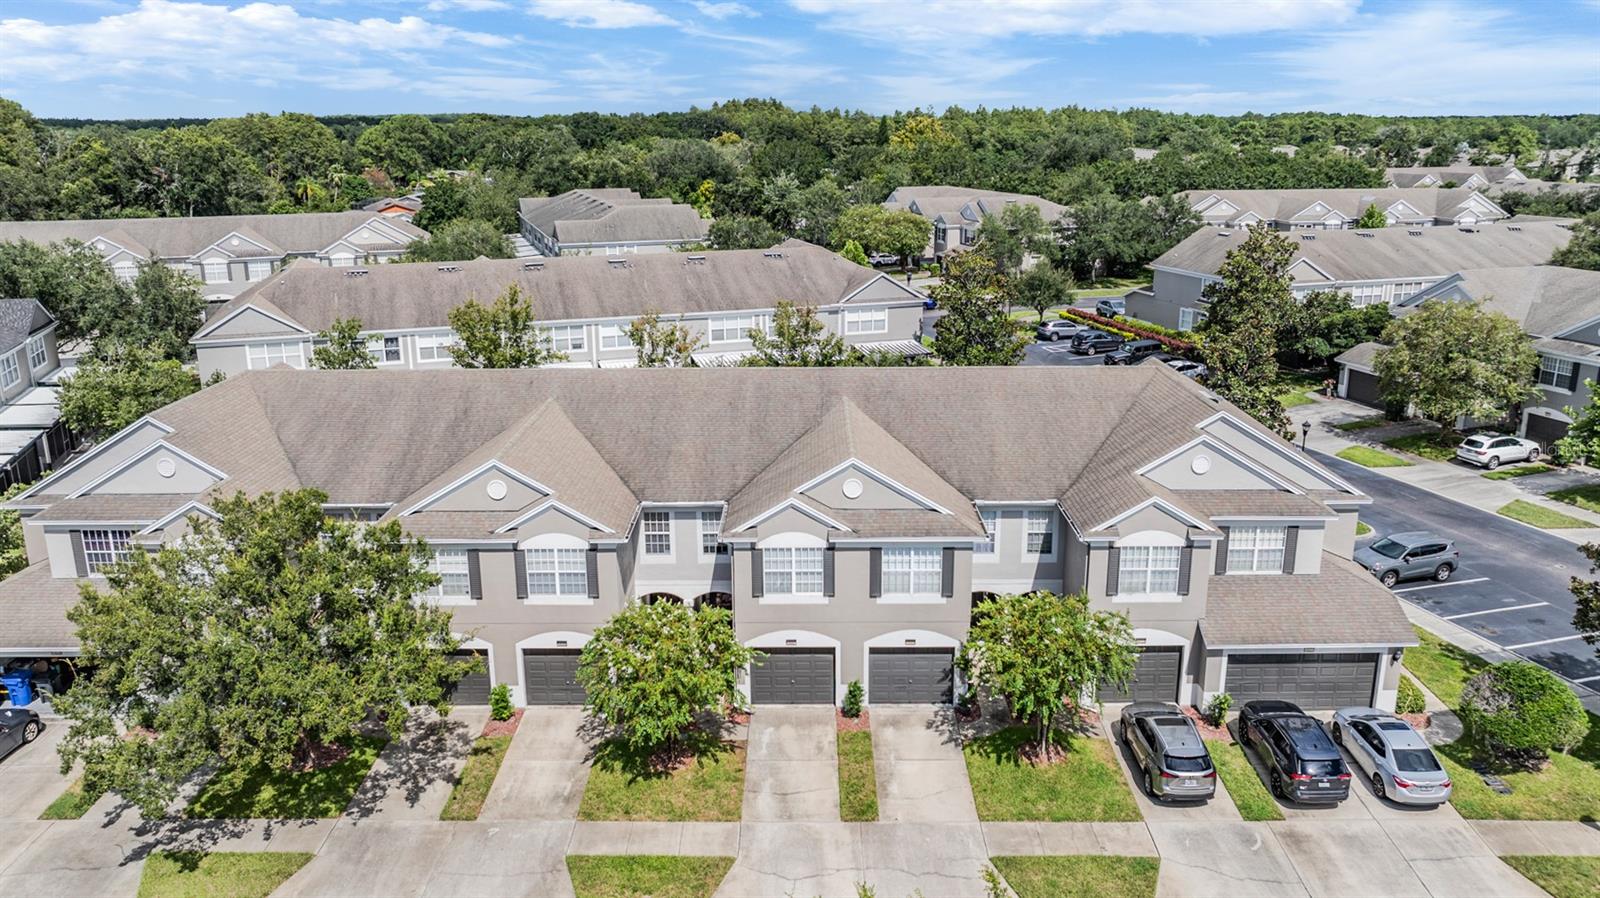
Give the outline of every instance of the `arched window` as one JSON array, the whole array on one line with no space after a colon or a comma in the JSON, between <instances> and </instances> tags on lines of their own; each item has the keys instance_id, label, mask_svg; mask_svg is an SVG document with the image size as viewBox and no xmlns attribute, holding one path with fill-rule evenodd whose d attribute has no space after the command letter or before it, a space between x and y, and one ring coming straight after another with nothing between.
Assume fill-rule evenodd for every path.
<instances>
[{"instance_id":1,"label":"arched window","mask_svg":"<svg viewBox=\"0 0 1600 898\"><path fill-rule=\"evenodd\" d=\"M694 601L694 609L698 610L702 607L710 607L723 609L732 612L733 608L733 598L731 594L724 592L708 592L697 597Z\"/></svg>"},{"instance_id":2,"label":"arched window","mask_svg":"<svg viewBox=\"0 0 1600 898\"><path fill-rule=\"evenodd\" d=\"M684 600L680 596L665 592L653 592L640 597L640 603L648 605L652 605L661 602L669 602L683 604Z\"/></svg>"}]
</instances>

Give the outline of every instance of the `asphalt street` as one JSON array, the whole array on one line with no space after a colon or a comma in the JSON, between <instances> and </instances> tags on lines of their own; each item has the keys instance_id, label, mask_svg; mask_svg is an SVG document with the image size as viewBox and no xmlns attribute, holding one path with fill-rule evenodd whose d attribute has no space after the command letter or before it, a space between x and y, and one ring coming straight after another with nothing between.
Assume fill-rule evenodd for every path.
<instances>
[{"instance_id":1,"label":"asphalt street","mask_svg":"<svg viewBox=\"0 0 1600 898\"><path fill-rule=\"evenodd\" d=\"M1023 365L1104 365L1103 356L1089 356L1075 354L1069 351L1068 342L1064 340L1053 343L1036 339L1026 347ZM935 332L936 323L943 313L938 311L926 311L922 320L922 335L932 337ZM1093 301L1079 303L1079 307L1092 311Z\"/></svg>"},{"instance_id":2,"label":"asphalt street","mask_svg":"<svg viewBox=\"0 0 1600 898\"><path fill-rule=\"evenodd\" d=\"M1376 501L1361 512L1361 519L1374 530L1363 542L1396 532L1426 530L1454 540L1461 554L1461 566L1449 583L1437 584L1429 580L1402 581L1394 590L1399 597L1480 635L1494 643L1591 689L1600 690L1600 660L1595 647L1584 642L1572 625L1575 601L1568 588L1571 576L1588 576L1588 563L1572 542L1398 481L1337 458L1313 451L1314 456Z\"/></svg>"}]
</instances>

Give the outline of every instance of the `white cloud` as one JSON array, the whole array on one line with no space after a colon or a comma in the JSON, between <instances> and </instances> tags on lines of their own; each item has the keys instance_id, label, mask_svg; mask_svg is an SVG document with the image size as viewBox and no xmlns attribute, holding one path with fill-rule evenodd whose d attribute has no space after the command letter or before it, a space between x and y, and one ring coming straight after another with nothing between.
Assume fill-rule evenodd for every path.
<instances>
[{"instance_id":1,"label":"white cloud","mask_svg":"<svg viewBox=\"0 0 1600 898\"><path fill-rule=\"evenodd\" d=\"M775 56L793 56L804 52L807 48L803 42L755 35L726 32L714 32L691 25L683 25L678 29L685 35L711 41L725 43L731 52L758 59L769 59Z\"/></svg>"},{"instance_id":2,"label":"white cloud","mask_svg":"<svg viewBox=\"0 0 1600 898\"><path fill-rule=\"evenodd\" d=\"M529 10L535 15L560 22L571 27L607 29L616 29L646 26L673 25L674 21L651 6L631 0L529 0Z\"/></svg>"},{"instance_id":3,"label":"white cloud","mask_svg":"<svg viewBox=\"0 0 1600 898\"><path fill-rule=\"evenodd\" d=\"M587 64L567 71L568 76L584 86L584 98L615 104L632 104L637 108L647 108L649 104L659 104L668 98L676 99L693 91L691 76L670 74L658 71L658 67L668 61L668 57L660 52L634 50L625 58L613 58L598 52L588 54L585 59Z\"/></svg>"},{"instance_id":4,"label":"white cloud","mask_svg":"<svg viewBox=\"0 0 1600 898\"><path fill-rule=\"evenodd\" d=\"M757 17L760 13L743 3L737 2L708 2L708 0L693 0L693 5L701 14L718 21L733 17Z\"/></svg>"},{"instance_id":5,"label":"white cloud","mask_svg":"<svg viewBox=\"0 0 1600 898\"><path fill-rule=\"evenodd\" d=\"M866 79L881 88L874 96L878 111L930 108L941 110L952 105L972 106L981 103L993 105L998 101L1022 100L1026 95L1020 88L1002 87L998 84L1042 63L1044 59L1017 58L998 60L968 72L945 74L918 70L897 74L871 75Z\"/></svg>"},{"instance_id":6,"label":"white cloud","mask_svg":"<svg viewBox=\"0 0 1600 898\"><path fill-rule=\"evenodd\" d=\"M477 12L500 11L512 8L512 4L507 0L429 0L425 7L430 11L439 12L458 10L469 12Z\"/></svg>"},{"instance_id":7,"label":"white cloud","mask_svg":"<svg viewBox=\"0 0 1600 898\"><path fill-rule=\"evenodd\" d=\"M770 63L749 65L741 70L742 77L737 81L741 95L775 97L788 101L801 100L797 95L805 89L814 89L820 86L844 83L849 81L840 67L808 63Z\"/></svg>"}]
</instances>

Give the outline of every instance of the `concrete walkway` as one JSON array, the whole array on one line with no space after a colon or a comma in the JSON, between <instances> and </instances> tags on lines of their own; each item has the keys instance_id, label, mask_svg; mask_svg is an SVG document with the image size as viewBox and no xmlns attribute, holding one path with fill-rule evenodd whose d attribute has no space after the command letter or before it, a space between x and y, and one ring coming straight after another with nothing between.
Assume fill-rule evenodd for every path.
<instances>
[{"instance_id":1,"label":"concrete walkway","mask_svg":"<svg viewBox=\"0 0 1600 898\"><path fill-rule=\"evenodd\" d=\"M903 823L976 823L978 818L953 712L947 708L876 706L870 712L880 821Z\"/></svg>"},{"instance_id":2,"label":"concrete walkway","mask_svg":"<svg viewBox=\"0 0 1600 898\"><path fill-rule=\"evenodd\" d=\"M750 822L837 822L840 818L835 710L830 706L762 706L752 713L748 733L742 820Z\"/></svg>"}]
</instances>

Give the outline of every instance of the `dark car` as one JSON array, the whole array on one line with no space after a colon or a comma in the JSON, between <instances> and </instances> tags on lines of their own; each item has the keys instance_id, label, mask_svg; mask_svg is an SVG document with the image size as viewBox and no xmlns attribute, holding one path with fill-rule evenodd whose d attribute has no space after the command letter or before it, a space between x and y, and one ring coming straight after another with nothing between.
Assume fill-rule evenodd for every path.
<instances>
[{"instance_id":1,"label":"dark car","mask_svg":"<svg viewBox=\"0 0 1600 898\"><path fill-rule=\"evenodd\" d=\"M8 708L0 710L0 757L4 757L23 745L32 742L43 732L44 726L39 714L28 709Z\"/></svg>"},{"instance_id":2,"label":"dark car","mask_svg":"<svg viewBox=\"0 0 1600 898\"><path fill-rule=\"evenodd\" d=\"M1143 777L1143 785L1150 795L1159 799L1186 800L1207 800L1215 796L1216 772L1204 743L1193 721L1173 703L1136 702L1125 706L1120 715L1121 735L1134 757Z\"/></svg>"},{"instance_id":3,"label":"dark car","mask_svg":"<svg viewBox=\"0 0 1600 898\"><path fill-rule=\"evenodd\" d=\"M1159 341L1151 339L1140 339L1125 343L1122 347L1108 354L1103 361L1105 365L1135 365L1156 354L1161 351L1162 345Z\"/></svg>"},{"instance_id":4,"label":"dark car","mask_svg":"<svg viewBox=\"0 0 1600 898\"><path fill-rule=\"evenodd\" d=\"M1101 299L1096 304L1096 313L1102 317L1113 318L1120 317L1126 313L1126 306L1123 297Z\"/></svg>"},{"instance_id":5,"label":"dark car","mask_svg":"<svg viewBox=\"0 0 1600 898\"><path fill-rule=\"evenodd\" d=\"M1339 750L1319 723L1292 703L1274 700L1258 700L1244 704L1238 722L1239 731L1245 743L1253 748L1267 770L1268 783L1273 793L1287 801L1313 803L1336 803L1348 798L1351 775Z\"/></svg>"},{"instance_id":6,"label":"dark car","mask_svg":"<svg viewBox=\"0 0 1600 898\"><path fill-rule=\"evenodd\" d=\"M1073 353L1092 356L1102 352L1110 352L1120 349L1126 341L1123 337L1097 330L1084 330L1073 336L1070 348Z\"/></svg>"}]
</instances>

